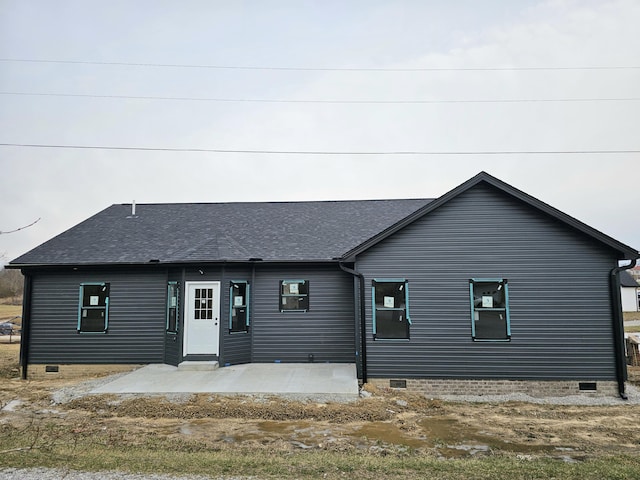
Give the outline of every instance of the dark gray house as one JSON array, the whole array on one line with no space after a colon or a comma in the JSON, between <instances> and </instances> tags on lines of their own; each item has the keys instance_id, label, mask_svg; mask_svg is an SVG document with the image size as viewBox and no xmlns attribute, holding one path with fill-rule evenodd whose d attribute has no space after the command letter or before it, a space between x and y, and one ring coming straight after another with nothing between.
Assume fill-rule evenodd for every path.
<instances>
[{"instance_id":1,"label":"dark gray house","mask_svg":"<svg viewBox=\"0 0 640 480\"><path fill-rule=\"evenodd\" d=\"M73 365L163 363L177 365L186 360L218 360L221 366L252 362L355 362L361 380L427 392L487 392L520 391L551 393L594 391L624 394L625 366L618 273L620 260L636 260L639 252L483 172L437 199L260 203L114 205L9 263L9 268L20 268L26 277L21 362L24 379L32 369L62 370Z\"/></svg>"}]
</instances>

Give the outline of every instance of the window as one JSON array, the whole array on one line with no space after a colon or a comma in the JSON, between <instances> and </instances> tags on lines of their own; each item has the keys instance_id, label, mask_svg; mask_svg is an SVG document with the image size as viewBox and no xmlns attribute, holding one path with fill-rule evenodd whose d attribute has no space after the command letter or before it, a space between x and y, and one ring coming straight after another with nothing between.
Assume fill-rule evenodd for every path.
<instances>
[{"instance_id":1,"label":"window","mask_svg":"<svg viewBox=\"0 0 640 480\"><path fill-rule=\"evenodd\" d=\"M410 327L408 282L404 279L395 279L383 280L373 280L372 285L373 323L373 333L374 339L410 339Z\"/></svg>"},{"instance_id":2,"label":"window","mask_svg":"<svg viewBox=\"0 0 640 480\"><path fill-rule=\"evenodd\" d=\"M506 279L470 279L470 291L472 322L472 336L474 340L483 341L507 341L511 338L508 295L508 283Z\"/></svg>"},{"instance_id":3,"label":"window","mask_svg":"<svg viewBox=\"0 0 640 480\"><path fill-rule=\"evenodd\" d=\"M282 280L280 283L280 311L309 311L309 282L305 280Z\"/></svg>"},{"instance_id":4,"label":"window","mask_svg":"<svg viewBox=\"0 0 640 480\"><path fill-rule=\"evenodd\" d=\"M80 285L78 324L77 329L79 333L106 333L108 326L109 294L110 283L85 283Z\"/></svg>"},{"instance_id":5,"label":"window","mask_svg":"<svg viewBox=\"0 0 640 480\"><path fill-rule=\"evenodd\" d=\"M194 291L193 318L197 320L212 320L214 311L213 306L213 302L214 292L213 288L195 288Z\"/></svg>"},{"instance_id":6,"label":"window","mask_svg":"<svg viewBox=\"0 0 640 480\"><path fill-rule=\"evenodd\" d=\"M168 282L167 301L167 310L166 329L167 333L172 333L174 334L178 332L179 290L177 282Z\"/></svg>"},{"instance_id":7,"label":"window","mask_svg":"<svg viewBox=\"0 0 640 480\"><path fill-rule=\"evenodd\" d=\"M249 293L250 287L247 281L230 281L230 307L229 330L230 333L246 333L249 328Z\"/></svg>"}]
</instances>

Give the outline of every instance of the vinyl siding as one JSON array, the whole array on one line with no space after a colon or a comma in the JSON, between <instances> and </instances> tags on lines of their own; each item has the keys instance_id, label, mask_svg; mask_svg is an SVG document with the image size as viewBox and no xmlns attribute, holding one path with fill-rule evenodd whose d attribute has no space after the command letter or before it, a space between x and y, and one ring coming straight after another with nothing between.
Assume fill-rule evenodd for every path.
<instances>
[{"instance_id":1,"label":"vinyl siding","mask_svg":"<svg viewBox=\"0 0 640 480\"><path fill-rule=\"evenodd\" d=\"M34 273L33 278L31 329L29 362L34 363L161 363L164 359L165 328L166 272L120 271L104 271L100 273L69 272L65 273ZM81 334L77 333L79 287L82 282L110 282L108 330L107 334Z\"/></svg>"},{"instance_id":2,"label":"vinyl siding","mask_svg":"<svg viewBox=\"0 0 640 480\"><path fill-rule=\"evenodd\" d=\"M254 290L252 283L251 268L237 268L227 268L225 271L224 280L221 285L221 317L223 322L222 335L223 341L221 353L221 365L228 365L251 363L251 346L252 324L254 319L252 306ZM229 328L230 302L230 281L246 281L250 285L249 294L249 302L250 326L247 333L230 333Z\"/></svg>"},{"instance_id":3,"label":"vinyl siding","mask_svg":"<svg viewBox=\"0 0 640 480\"><path fill-rule=\"evenodd\" d=\"M177 316L178 329L177 333L170 333L165 331L164 363L176 366L180 363L181 358L183 335L183 323L184 301L184 286L181 281L182 279L182 270L169 271L168 281L177 282L178 286L178 306L176 314ZM166 320L166 306L167 300L166 298L167 292L165 292L165 322Z\"/></svg>"},{"instance_id":4,"label":"vinyl siding","mask_svg":"<svg viewBox=\"0 0 640 480\"><path fill-rule=\"evenodd\" d=\"M354 305L353 280L351 276L343 272L336 265L326 266L286 266L279 267L262 267L256 270L255 284L252 288L253 300L252 327L252 362L307 362L310 354L314 355L314 362L351 363L355 361ZM309 281L309 312L292 311L280 312L280 281L287 279L303 279Z\"/></svg>"},{"instance_id":5,"label":"vinyl siding","mask_svg":"<svg viewBox=\"0 0 640 480\"><path fill-rule=\"evenodd\" d=\"M372 377L539 379L615 379L614 350L608 273L616 264L616 254L598 243L505 194L485 185L477 185L358 256L357 267L367 278L366 310L368 375ZM469 282L471 278L508 278L512 338L510 342L474 342L471 336ZM373 341L372 331L370 286L373 278L407 278L410 290L411 337L409 341Z\"/></svg>"}]
</instances>

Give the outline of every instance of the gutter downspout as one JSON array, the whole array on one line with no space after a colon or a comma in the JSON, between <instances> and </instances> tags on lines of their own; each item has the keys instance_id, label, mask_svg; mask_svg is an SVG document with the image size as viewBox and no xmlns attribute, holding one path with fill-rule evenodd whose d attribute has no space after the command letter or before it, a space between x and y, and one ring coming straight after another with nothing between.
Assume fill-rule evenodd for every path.
<instances>
[{"instance_id":1,"label":"gutter downspout","mask_svg":"<svg viewBox=\"0 0 640 480\"><path fill-rule=\"evenodd\" d=\"M628 396L625 392L625 382L627 378L626 360L624 352L624 328L622 311L619 272L633 268L636 264L637 259L632 259L628 265L616 267L611 270L609 280L612 299L612 310L615 356L616 376L619 394L622 399L627 400Z\"/></svg>"},{"instance_id":2,"label":"gutter downspout","mask_svg":"<svg viewBox=\"0 0 640 480\"><path fill-rule=\"evenodd\" d=\"M360 360L362 372L362 382L367 383L367 369L366 346L366 322L365 291L365 280L364 275L356 270L347 267L341 262L338 263L339 267L344 271L359 279L360 321Z\"/></svg>"},{"instance_id":3,"label":"gutter downspout","mask_svg":"<svg viewBox=\"0 0 640 480\"><path fill-rule=\"evenodd\" d=\"M24 278L23 293L22 320L21 335L20 352L19 356L21 371L21 376L22 380L27 380L28 376L28 371L27 373L29 358L31 312L32 278L30 274L23 271Z\"/></svg>"}]
</instances>

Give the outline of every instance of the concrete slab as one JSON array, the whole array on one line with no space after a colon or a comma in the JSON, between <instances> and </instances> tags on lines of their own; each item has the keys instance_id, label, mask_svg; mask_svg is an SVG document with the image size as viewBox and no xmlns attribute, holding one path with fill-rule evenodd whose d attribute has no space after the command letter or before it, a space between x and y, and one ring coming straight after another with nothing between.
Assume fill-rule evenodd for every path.
<instances>
[{"instance_id":1,"label":"concrete slab","mask_svg":"<svg viewBox=\"0 0 640 480\"><path fill-rule=\"evenodd\" d=\"M290 364L254 363L250 364L230 366L211 371L180 370L176 367L162 364L154 364L143 367L94 389L91 393L136 394L185 393L209 393L231 395L273 395L299 399L321 401L355 401L359 396L359 391L355 364L330 364L324 363Z\"/></svg>"},{"instance_id":2,"label":"concrete slab","mask_svg":"<svg viewBox=\"0 0 640 480\"><path fill-rule=\"evenodd\" d=\"M215 361L183 361L178 366L178 371L211 371L215 370L219 368L219 362Z\"/></svg>"}]
</instances>

